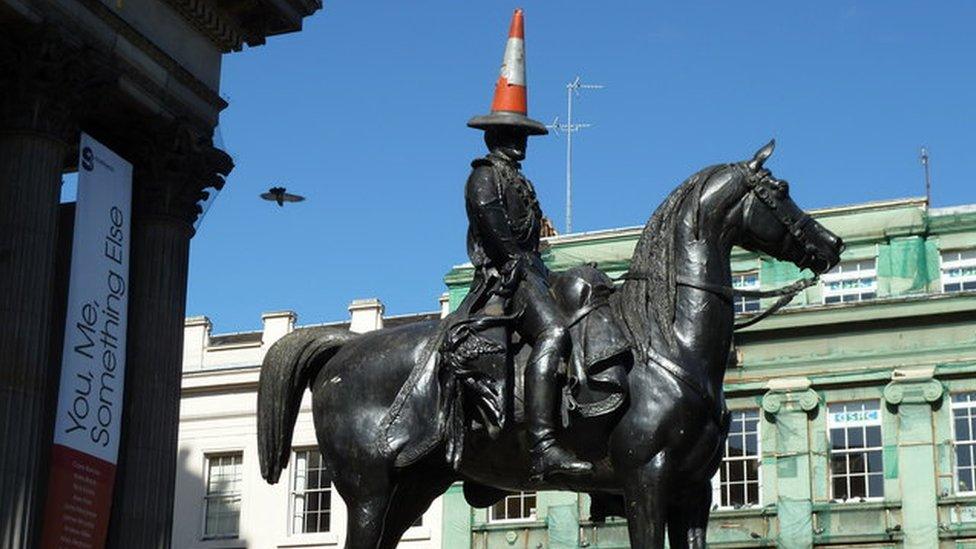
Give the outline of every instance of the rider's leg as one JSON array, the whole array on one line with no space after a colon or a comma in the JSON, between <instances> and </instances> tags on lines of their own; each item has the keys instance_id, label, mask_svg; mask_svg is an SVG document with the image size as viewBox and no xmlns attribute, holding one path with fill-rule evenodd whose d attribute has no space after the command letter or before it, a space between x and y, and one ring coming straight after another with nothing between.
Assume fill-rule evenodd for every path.
<instances>
[{"instance_id":1,"label":"rider's leg","mask_svg":"<svg viewBox=\"0 0 976 549\"><path fill-rule=\"evenodd\" d=\"M574 455L561 447L556 438L556 423L559 388L557 382L557 376L561 360L568 355L570 340L565 328L565 321L541 275L529 273L521 283L512 302L522 313L519 332L531 342L533 346L525 372L525 393L526 419L532 447L532 474L536 477L543 477L552 473L575 474L587 472L593 468L590 463L576 459Z\"/></svg>"}]
</instances>

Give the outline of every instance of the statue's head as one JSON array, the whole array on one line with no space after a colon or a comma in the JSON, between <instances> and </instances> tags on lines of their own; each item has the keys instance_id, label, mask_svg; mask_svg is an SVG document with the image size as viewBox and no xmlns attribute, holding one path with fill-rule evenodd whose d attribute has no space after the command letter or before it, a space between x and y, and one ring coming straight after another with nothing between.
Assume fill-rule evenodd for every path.
<instances>
[{"instance_id":1,"label":"statue's head","mask_svg":"<svg viewBox=\"0 0 976 549\"><path fill-rule=\"evenodd\" d=\"M773 152L775 141L771 142L757 151L752 159L739 164L746 175L740 179L744 184L742 190L744 197L740 204L743 222L738 244L747 249L768 254L778 259L790 261L801 268L808 268L819 274L825 272L838 263L844 246L841 239L807 214L791 199L788 182L777 178L763 165Z\"/></svg>"},{"instance_id":2,"label":"statue's head","mask_svg":"<svg viewBox=\"0 0 976 549\"><path fill-rule=\"evenodd\" d=\"M526 155L528 133L523 129L519 127L507 126L493 126L486 129L484 135L484 139L487 147L490 151L501 154L515 161L520 161L524 159Z\"/></svg>"}]
</instances>

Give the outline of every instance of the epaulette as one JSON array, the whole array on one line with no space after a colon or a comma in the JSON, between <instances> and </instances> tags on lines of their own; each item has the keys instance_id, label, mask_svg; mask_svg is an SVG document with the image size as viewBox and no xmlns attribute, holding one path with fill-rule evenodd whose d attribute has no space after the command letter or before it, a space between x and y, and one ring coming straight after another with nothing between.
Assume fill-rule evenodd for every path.
<instances>
[{"instance_id":1,"label":"epaulette","mask_svg":"<svg viewBox=\"0 0 976 549\"><path fill-rule=\"evenodd\" d=\"M471 167L476 168L484 166L491 166L492 164L491 160L487 157L481 157L476 159L471 162Z\"/></svg>"}]
</instances>

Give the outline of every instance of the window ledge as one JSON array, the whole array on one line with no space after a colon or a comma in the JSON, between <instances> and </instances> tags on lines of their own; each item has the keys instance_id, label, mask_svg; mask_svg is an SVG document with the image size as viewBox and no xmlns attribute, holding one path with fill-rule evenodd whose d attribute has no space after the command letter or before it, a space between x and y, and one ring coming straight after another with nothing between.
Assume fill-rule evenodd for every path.
<instances>
[{"instance_id":1,"label":"window ledge","mask_svg":"<svg viewBox=\"0 0 976 549\"><path fill-rule=\"evenodd\" d=\"M296 534L279 540L275 547L284 548L317 547L325 545L332 546L338 545L338 539L336 535L331 533L301 534Z\"/></svg>"},{"instance_id":2,"label":"window ledge","mask_svg":"<svg viewBox=\"0 0 976 549\"><path fill-rule=\"evenodd\" d=\"M210 537L199 539L193 546L194 548L205 549L243 549L247 547L247 542L239 537Z\"/></svg>"},{"instance_id":3,"label":"window ledge","mask_svg":"<svg viewBox=\"0 0 976 549\"><path fill-rule=\"evenodd\" d=\"M472 526L472 531L500 531L522 529L545 528L545 521L538 519L532 519L530 520L520 520L502 521L478 524Z\"/></svg>"},{"instance_id":4,"label":"window ledge","mask_svg":"<svg viewBox=\"0 0 976 549\"><path fill-rule=\"evenodd\" d=\"M747 517L773 516L777 515L777 510L775 506L769 506L765 507L759 506L752 506L748 507L742 507L737 509L731 508L718 508L712 510L710 516L719 519Z\"/></svg>"},{"instance_id":5,"label":"window ledge","mask_svg":"<svg viewBox=\"0 0 976 549\"><path fill-rule=\"evenodd\" d=\"M896 509L901 508L902 504L901 500L870 500L862 502L835 502L831 501L827 502L814 502L812 512L852 512L876 509Z\"/></svg>"},{"instance_id":6,"label":"window ledge","mask_svg":"<svg viewBox=\"0 0 976 549\"><path fill-rule=\"evenodd\" d=\"M937 499L937 503L941 505L964 504L972 504L976 503L976 492L969 493L962 493L939 497Z\"/></svg>"}]
</instances>

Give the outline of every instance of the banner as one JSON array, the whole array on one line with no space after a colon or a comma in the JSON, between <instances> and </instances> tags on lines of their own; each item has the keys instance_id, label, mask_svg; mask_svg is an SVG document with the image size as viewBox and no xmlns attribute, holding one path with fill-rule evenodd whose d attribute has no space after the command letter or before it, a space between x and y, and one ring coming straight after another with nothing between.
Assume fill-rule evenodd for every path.
<instances>
[{"instance_id":1,"label":"banner","mask_svg":"<svg viewBox=\"0 0 976 549\"><path fill-rule=\"evenodd\" d=\"M125 369L132 183L130 164L87 135L81 134L79 171L61 377L42 543L43 548L101 548L105 545L119 444Z\"/></svg>"}]
</instances>

